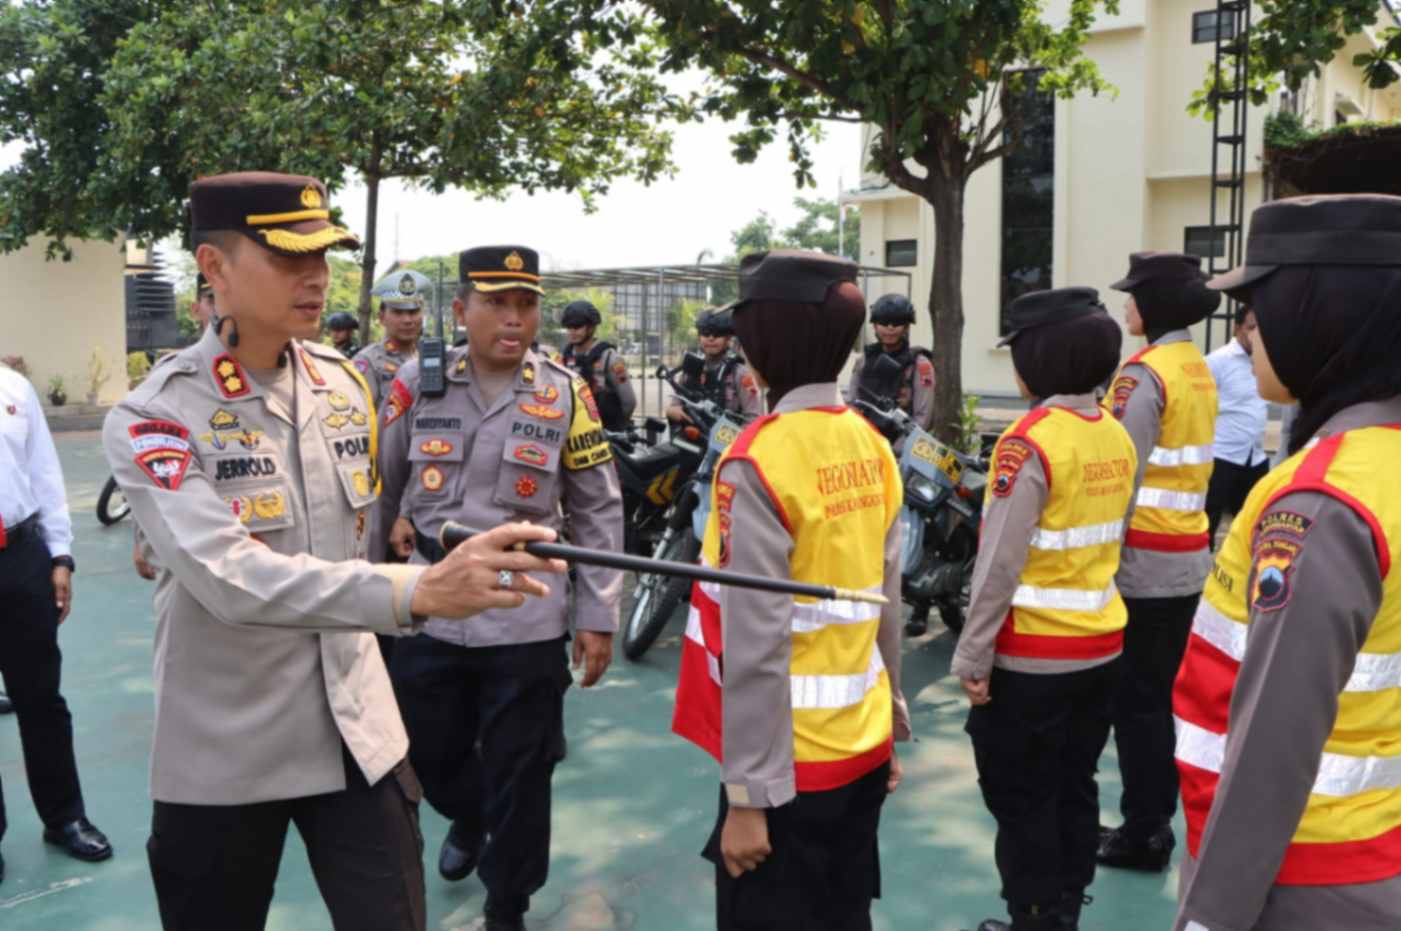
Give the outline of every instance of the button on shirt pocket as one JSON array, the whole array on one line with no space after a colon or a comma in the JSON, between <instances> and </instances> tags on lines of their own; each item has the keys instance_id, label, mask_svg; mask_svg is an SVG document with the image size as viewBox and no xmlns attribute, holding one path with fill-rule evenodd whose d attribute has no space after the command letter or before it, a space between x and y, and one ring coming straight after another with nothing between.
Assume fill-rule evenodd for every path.
<instances>
[{"instance_id":1,"label":"button on shirt pocket","mask_svg":"<svg viewBox=\"0 0 1401 931\"><path fill-rule=\"evenodd\" d=\"M413 433L410 440L409 458L413 466L413 480L417 493L432 496L444 495L450 492L451 479L460 469L465 456L465 435L460 432Z\"/></svg>"}]
</instances>

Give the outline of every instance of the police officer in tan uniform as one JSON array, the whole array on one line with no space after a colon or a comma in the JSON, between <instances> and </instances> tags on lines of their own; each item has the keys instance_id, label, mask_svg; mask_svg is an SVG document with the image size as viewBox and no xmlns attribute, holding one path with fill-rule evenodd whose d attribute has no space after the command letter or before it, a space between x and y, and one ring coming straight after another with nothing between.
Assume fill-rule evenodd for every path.
<instances>
[{"instance_id":1,"label":"police officer in tan uniform","mask_svg":"<svg viewBox=\"0 0 1401 931\"><path fill-rule=\"evenodd\" d=\"M445 392L432 397L422 384L418 363L409 363L391 385L383 412L383 524L394 514L390 545L414 565L434 564L443 554L435 538L446 519L481 528L507 520L526 520L557 530L568 520L572 542L589 548L621 550L623 529L620 487L592 393L581 378L530 350L540 319L538 254L524 246L490 246L463 251L454 314L469 335L468 344L448 351ZM440 850L439 871L448 880L461 880L478 867L487 891L486 928L520 930L530 899L547 880L550 836L551 778L562 736L563 693L571 681L565 649L571 610L562 584L526 612L488 616L469 626L431 618L422 634L396 643L392 675L412 742L411 756L432 805L453 822ZM619 571L580 566L573 597L574 665L586 664L583 686L596 684L610 662L622 580Z\"/></svg>"},{"instance_id":2,"label":"police officer in tan uniform","mask_svg":"<svg viewBox=\"0 0 1401 931\"><path fill-rule=\"evenodd\" d=\"M406 759L407 739L372 632L411 634L426 616L458 618L546 593L544 586L517 570L564 568L501 548L519 539L554 537L543 528L501 528L467 543L434 568L366 563L365 517L376 498L375 417L363 378L332 349L314 343L328 284L327 248L355 244L354 235L330 223L324 185L312 178L255 172L203 178L190 191L196 258L217 294L218 316L199 342L160 366L107 417L102 438L107 458L156 557L155 721L150 780L155 807L148 853L164 928L245 931L264 927L288 826L296 823L336 929L424 929L425 922L417 780Z\"/></svg>"},{"instance_id":3,"label":"police officer in tan uniform","mask_svg":"<svg viewBox=\"0 0 1401 931\"><path fill-rule=\"evenodd\" d=\"M636 396L631 384L626 364L612 344L595 340L595 333L602 320L601 314L593 304L586 300L576 300L565 306L560 320L569 341L560 358L564 365L578 373L592 390L606 429L617 431L625 430L637 406Z\"/></svg>"},{"instance_id":4,"label":"police officer in tan uniform","mask_svg":"<svg viewBox=\"0 0 1401 931\"><path fill-rule=\"evenodd\" d=\"M405 363L417 356L418 340L422 333L424 314L423 286L429 279L418 273L407 270L393 273L375 284L375 291L381 295L379 318L385 333L384 338L361 349L354 357L354 363L370 384L377 407L382 401L384 392Z\"/></svg>"}]
</instances>

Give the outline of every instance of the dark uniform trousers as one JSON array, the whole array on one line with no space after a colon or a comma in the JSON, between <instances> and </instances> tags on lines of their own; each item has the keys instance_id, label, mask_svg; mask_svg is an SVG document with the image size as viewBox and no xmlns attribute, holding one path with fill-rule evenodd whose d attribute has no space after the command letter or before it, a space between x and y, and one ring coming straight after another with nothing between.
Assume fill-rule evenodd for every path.
<instances>
[{"instance_id":1,"label":"dark uniform trousers","mask_svg":"<svg viewBox=\"0 0 1401 931\"><path fill-rule=\"evenodd\" d=\"M1175 730L1172 711L1172 688L1185 651L1200 593L1184 596L1146 599L1124 598L1128 614L1121 671L1113 701L1113 724L1122 782L1121 809L1124 820L1122 832L1130 841L1142 841L1169 826L1176 811L1179 787L1175 755Z\"/></svg>"},{"instance_id":2,"label":"dark uniform trousers","mask_svg":"<svg viewBox=\"0 0 1401 931\"><path fill-rule=\"evenodd\" d=\"M1079 895L1093 881L1098 840L1099 805L1095 766L1108 738L1110 701L1120 660L1075 673L1029 674L994 668L990 677L990 703L972 708L965 729L971 738L982 794L997 823L995 858L1002 883L1002 897L1015 907L1055 904L1064 894Z\"/></svg>"},{"instance_id":3,"label":"dark uniform trousers","mask_svg":"<svg viewBox=\"0 0 1401 931\"><path fill-rule=\"evenodd\" d=\"M8 545L0 551L0 672L17 718L30 792L42 823L56 828L86 816L74 755L71 715L60 690L61 656L57 638L59 612L55 603L50 552L38 532L37 520L31 519L7 529ZM2 792L0 792L0 838L4 835L7 824Z\"/></svg>"},{"instance_id":4,"label":"dark uniform trousers","mask_svg":"<svg viewBox=\"0 0 1401 931\"><path fill-rule=\"evenodd\" d=\"M725 869L721 848L721 834L729 807L725 791L721 787L718 819L702 855L716 865L717 931L871 931L871 900L880 897L878 834L880 812L887 795L890 766L885 764L854 782L834 790L799 794L791 803L766 811L771 854L758 868L734 880Z\"/></svg>"},{"instance_id":5,"label":"dark uniform trousers","mask_svg":"<svg viewBox=\"0 0 1401 931\"><path fill-rule=\"evenodd\" d=\"M164 931L255 931L265 926L289 824L295 824L304 842L312 870L336 931L423 931L426 926L423 843L417 810L423 792L407 759L372 787L348 752L344 751L348 788L337 792L272 802L219 806L156 802L147 850Z\"/></svg>"},{"instance_id":6,"label":"dark uniform trousers","mask_svg":"<svg viewBox=\"0 0 1401 931\"><path fill-rule=\"evenodd\" d=\"M1215 550L1217 529L1223 516L1227 513L1234 514L1238 513L1250 491L1259 480L1269 473L1270 465L1268 459L1255 466L1239 465L1223 459L1216 458L1207 491L1205 510L1208 518L1210 545Z\"/></svg>"},{"instance_id":7,"label":"dark uniform trousers","mask_svg":"<svg viewBox=\"0 0 1401 931\"><path fill-rule=\"evenodd\" d=\"M410 756L431 805L453 823L457 837L487 840L477 870L488 892L488 910L503 917L525 914L530 896L544 886L548 876L551 824L551 781L563 730L563 696L571 682L564 637L533 643L467 648L421 634L396 643L391 674L410 741Z\"/></svg>"}]
</instances>

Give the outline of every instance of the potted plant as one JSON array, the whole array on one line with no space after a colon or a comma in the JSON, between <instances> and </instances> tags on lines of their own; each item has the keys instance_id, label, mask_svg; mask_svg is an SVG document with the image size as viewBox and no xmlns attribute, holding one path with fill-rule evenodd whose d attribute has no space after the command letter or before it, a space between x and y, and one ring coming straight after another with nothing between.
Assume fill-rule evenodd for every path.
<instances>
[{"instance_id":1,"label":"potted plant","mask_svg":"<svg viewBox=\"0 0 1401 931\"><path fill-rule=\"evenodd\" d=\"M47 397L52 405L59 408L67 403L67 396L64 381L61 375L55 375L50 378L48 385Z\"/></svg>"}]
</instances>

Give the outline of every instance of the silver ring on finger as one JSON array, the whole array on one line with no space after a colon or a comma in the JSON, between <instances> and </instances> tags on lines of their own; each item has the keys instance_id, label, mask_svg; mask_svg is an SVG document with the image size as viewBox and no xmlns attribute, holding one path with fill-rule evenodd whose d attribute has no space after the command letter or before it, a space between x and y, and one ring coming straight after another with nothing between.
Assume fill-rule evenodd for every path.
<instances>
[{"instance_id":1,"label":"silver ring on finger","mask_svg":"<svg viewBox=\"0 0 1401 931\"><path fill-rule=\"evenodd\" d=\"M498 573L497 584L497 588L501 590L510 590L513 586L514 576L512 571L508 570L500 570Z\"/></svg>"}]
</instances>

